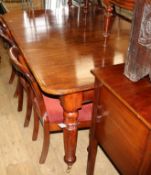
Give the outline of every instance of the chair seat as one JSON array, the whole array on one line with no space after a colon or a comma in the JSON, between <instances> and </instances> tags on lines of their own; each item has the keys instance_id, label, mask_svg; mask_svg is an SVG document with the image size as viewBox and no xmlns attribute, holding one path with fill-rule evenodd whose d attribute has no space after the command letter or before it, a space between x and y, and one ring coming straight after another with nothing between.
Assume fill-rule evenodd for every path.
<instances>
[{"instance_id":1,"label":"chair seat","mask_svg":"<svg viewBox=\"0 0 151 175\"><path fill-rule=\"evenodd\" d=\"M63 122L63 110L60 104L60 103L59 99L56 99L48 97L44 95L43 96L43 97L45 104L49 119L50 122L54 122L56 123ZM78 121L89 121L91 120L92 108L92 103L88 103L90 104L84 104L80 110L79 109L79 114Z\"/></svg>"}]
</instances>

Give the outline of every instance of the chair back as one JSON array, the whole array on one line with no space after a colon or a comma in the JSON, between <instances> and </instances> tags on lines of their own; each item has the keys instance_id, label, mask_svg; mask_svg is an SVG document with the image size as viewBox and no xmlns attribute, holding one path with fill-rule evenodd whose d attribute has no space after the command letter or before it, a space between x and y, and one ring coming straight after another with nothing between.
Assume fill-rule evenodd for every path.
<instances>
[{"instance_id":1,"label":"chair back","mask_svg":"<svg viewBox=\"0 0 151 175\"><path fill-rule=\"evenodd\" d=\"M0 37L4 39L9 45L9 47L12 47L14 44L15 46L15 44L14 40L10 31L5 23L5 22L2 16L0 16Z\"/></svg>"},{"instance_id":2,"label":"chair back","mask_svg":"<svg viewBox=\"0 0 151 175\"><path fill-rule=\"evenodd\" d=\"M15 45L15 43L12 38L9 37L6 33L5 31L5 34L2 28L0 28L0 36L4 41L8 43L9 47L11 47Z\"/></svg>"}]
</instances>

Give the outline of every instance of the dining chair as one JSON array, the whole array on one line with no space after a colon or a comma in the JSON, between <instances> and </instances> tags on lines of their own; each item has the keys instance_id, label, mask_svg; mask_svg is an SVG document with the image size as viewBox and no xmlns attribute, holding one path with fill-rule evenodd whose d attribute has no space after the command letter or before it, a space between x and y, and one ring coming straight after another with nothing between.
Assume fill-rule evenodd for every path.
<instances>
[{"instance_id":1,"label":"dining chair","mask_svg":"<svg viewBox=\"0 0 151 175\"><path fill-rule=\"evenodd\" d=\"M14 95L16 97L18 97L18 111L22 111L23 105L23 92L25 91L27 94L27 102L26 117L27 119L31 117L30 116L32 111L32 105L30 99L30 95L28 91L28 87L22 79L18 78L17 83L16 89ZM9 31L5 25L5 24L1 19L0 21L0 36L7 45L6 47L10 48L16 45ZM13 66L10 67L12 67L11 74L9 81L9 84L12 84L15 78L16 74L16 72ZM25 127L28 126L28 120L26 120L24 124Z\"/></svg>"},{"instance_id":2,"label":"dining chair","mask_svg":"<svg viewBox=\"0 0 151 175\"><path fill-rule=\"evenodd\" d=\"M1 16L0 19L0 36L4 42L5 46L6 47L10 48L11 47L16 44L14 43L16 42L14 42L12 37L9 31L2 18ZM15 76L15 72L12 67L11 75L9 80L9 84L12 84L14 80Z\"/></svg>"},{"instance_id":3,"label":"dining chair","mask_svg":"<svg viewBox=\"0 0 151 175\"><path fill-rule=\"evenodd\" d=\"M50 140L50 134L53 132L62 131L65 126L63 116L63 110L61 106L59 98L54 96L48 96L41 91L35 79L26 65L23 65L20 61L19 63L18 54L18 48L14 47L12 47L9 52L10 54L11 61L14 67L24 78L24 80L30 84L32 97L33 106L34 114L34 127L33 131L32 140L37 140L39 127L39 123L41 123L43 127L44 136L42 150L40 158L39 163L44 163L46 159L48 152ZM79 109L78 129L79 128L89 128L91 124L91 115L92 103L86 103L85 105L84 103L82 109Z\"/></svg>"},{"instance_id":4,"label":"dining chair","mask_svg":"<svg viewBox=\"0 0 151 175\"><path fill-rule=\"evenodd\" d=\"M15 92L15 95L13 95L18 97L18 110L19 112L22 111L23 105L24 93L25 91L27 96L26 109L26 114L24 123L24 127L26 127L30 124L29 123L31 117L32 109L32 99L31 99L32 97L30 91L30 87L28 83L26 83L26 82L22 76L20 76L13 65L12 63L12 68L15 74L15 76L16 74L18 78L17 80L17 84ZM16 52L17 58L22 64L26 64L23 58L23 57L20 56L19 52ZM14 44L12 47L16 47ZM10 57L10 63L11 61L11 55Z\"/></svg>"}]
</instances>

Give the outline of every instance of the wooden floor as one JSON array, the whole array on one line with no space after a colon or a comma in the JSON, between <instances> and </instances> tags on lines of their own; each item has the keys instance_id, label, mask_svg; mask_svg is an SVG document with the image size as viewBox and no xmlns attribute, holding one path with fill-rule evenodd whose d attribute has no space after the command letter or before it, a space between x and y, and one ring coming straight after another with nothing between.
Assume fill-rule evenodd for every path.
<instances>
[{"instance_id":1,"label":"wooden floor","mask_svg":"<svg viewBox=\"0 0 151 175\"><path fill-rule=\"evenodd\" d=\"M49 153L45 164L41 165L38 162L42 145L43 136L42 129L40 129L39 137L37 141L33 142L31 139L33 125L33 121L30 122L30 126L28 128L24 128L23 125L25 113L25 106L23 112L17 112L17 99L13 97L14 91L15 91L16 81L11 85L8 84L8 82L11 70L11 67L9 63L9 59L6 48L5 50L1 41L0 43L0 54L2 57L2 61L0 65L0 127L0 159L1 157L0 166L0 175L63 175L67 174L72 175L82 175L86 174L87 153L88 139L88 130L80 131L79 132L77 151L77 160L70 172L71 173L66 173L67 167L63 160L64 151L63 144L63 137L62 133L56 134L51 134L51 143ZM97 159L95 171L95 175L117 175L118 173L100 149L98 149Z\"/></svg>"}]
</instances>

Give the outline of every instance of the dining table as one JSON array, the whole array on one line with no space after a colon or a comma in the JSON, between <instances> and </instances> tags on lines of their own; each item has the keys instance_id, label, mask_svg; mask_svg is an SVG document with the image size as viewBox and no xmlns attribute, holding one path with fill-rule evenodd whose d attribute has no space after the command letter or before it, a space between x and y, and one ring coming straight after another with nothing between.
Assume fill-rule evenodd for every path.
<instances>
[{"instance_id":1,"label":"dining table","mask_svg":"<svg viewBox=\"0 0 151 175\"><path fill-rule=\"evenodd\" d=\"M76 151L78 132L78 111L82 106L83 102L88 101L93 101L94 81L94 77L89 71L97 67L102 67L124 63L126 57L128 46L131 26L130 22L117 16L114 17L114 22L112 25L112 31L106 42L103 33L104 9L95 10L90 8L89 13L85 14L76 7L69 8L64 6L60 8L56 7L52 9L35 9L24 11L19 10L17 11L11 11L2 16L17 46L21 51L27 65L34 76L40 88L45 94L54 96L59 98L63 109L64 121L65 126L63 130L65 155L64 160L68 165L72 165L76 160ZM104 47L104 42L108 43Z\"/></svg>"}]
</instances>

